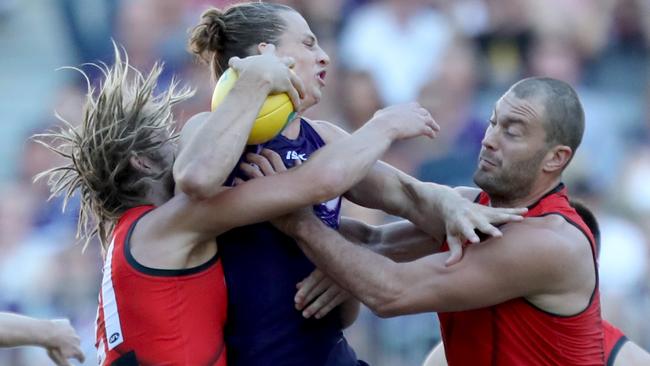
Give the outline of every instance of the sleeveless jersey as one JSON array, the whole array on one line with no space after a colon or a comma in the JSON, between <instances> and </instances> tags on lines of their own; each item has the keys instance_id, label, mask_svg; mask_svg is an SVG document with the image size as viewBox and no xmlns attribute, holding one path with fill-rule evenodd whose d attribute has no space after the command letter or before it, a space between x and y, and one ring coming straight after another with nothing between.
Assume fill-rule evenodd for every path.
<instances>
[{"instance_id":1,"label":"sleeveless jersey","mask_svg":"<svg viewBox=\"0 0 650 366\"><path fill-rule=\"evenodd\" d=\"M617 328L608 322L603 319L604 341L605 365L609 366L614 365L615 360L617 355L621 348L628 340L626 336Z\"/></svg>"},{"instance_id":2,"label":"sleeveless jersey","mask_svg":"<svg viewBox=\"0 0 650 366\"><path fill-rule=\"evenodd\" d=\"M596 284L587 308L575 315L569 316L556 315L538 308L524 298L517 298L489 307L466 311L439 313L440 321L447 359L450 366L463 365L604 365L603 346L603 333L601 321L597 271L596 272ZM591 232L581 218L569 204L565 186L561 184L530 207L525 217L539 217L553 214L559 215L582 232L587 237L590 244L595 268L597 268L595 242ZM478 198L480 204L489 205L489 198L485 192L481 192Z\"/></svg>"},{"instance_id":3,"label":"sleeveless jersey","mask_svg":"<svg viewBox=\"0 0 650 366\"><path fill-rule=\"evenodd\" d=\"M152 269L137 263L130 252L130 236L138 220L155 207L141 206L129 210L120 218L115 228L112 241L106 253L96 326L96 344L99 365L106 366L148 365L191 366L205 365L226 366L226 357L223 333L226 317L227 295L222 267L217 255L204 264L193 268L177 270Z\"/></svg>"},{"instance_id":4,"label":"sleeveless jersey","mask_svg":"<svg viewBox=\"0 0 650 366\"><path fill-rule=\"evenodd\" d=\"M228 362L229 366L298 365L357 365L356 356L342 335L339 316L335 310L322 319L304 319L294 305L294 299L297 283L309 275L316 268L302 252L292 238L284 234L266 222L233 229L217 238L228 286L229 311L226 332L226 343L228 347ZM263 147L273 150L281 156L287 168L294 166L296 160L307 160L313 152L326 144L308 122L301 120L299 136L293 141L281 135L261 146L249 148L259 151ZM328 226L338 229L341 200L337 198L327 202L314 206L314 213ZM239 176L239 172L235 170L232 176Z\"/></svg>"}]
</instances>

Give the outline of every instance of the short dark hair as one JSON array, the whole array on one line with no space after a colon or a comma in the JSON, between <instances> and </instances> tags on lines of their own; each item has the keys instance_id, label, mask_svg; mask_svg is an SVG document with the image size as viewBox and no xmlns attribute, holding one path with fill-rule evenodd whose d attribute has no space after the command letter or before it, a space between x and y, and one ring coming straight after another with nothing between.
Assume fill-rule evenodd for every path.
<instances>
[{"instance_id":1,"label":"short dark hair","mask_svg":"<svg viewBox=\"0 0 650 366\"><path fill-rule=\"evenodd\" d=\"M555 79L544 77L534 77L521 80L514 85L511 90L517 98L524 99L535 97L541 97L544 104L546 120L545 127L547 135L546 141L549 145L558 144L569 146L572 150L574 155L579 146L583 136L585 125L583 108L576 92L568 83Z\"/></svg>"}]
</instances>

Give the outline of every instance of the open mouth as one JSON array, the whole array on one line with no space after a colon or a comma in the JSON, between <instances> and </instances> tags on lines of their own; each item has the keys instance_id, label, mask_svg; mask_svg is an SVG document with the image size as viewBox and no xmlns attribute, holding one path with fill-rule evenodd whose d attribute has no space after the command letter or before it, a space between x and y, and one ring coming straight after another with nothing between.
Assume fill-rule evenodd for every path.
<instances>
[{"instance_id":1,"label":"open mouth","mask_svg":"<svg viewBox=\"0 0 650 366\"><path fill-rule=\"evenodd\" d=\"M316 76L319 82L323 85L325 85L325 80L327 73L324 69L323 71L319 72Z\"/></svg>"}]
</instances>

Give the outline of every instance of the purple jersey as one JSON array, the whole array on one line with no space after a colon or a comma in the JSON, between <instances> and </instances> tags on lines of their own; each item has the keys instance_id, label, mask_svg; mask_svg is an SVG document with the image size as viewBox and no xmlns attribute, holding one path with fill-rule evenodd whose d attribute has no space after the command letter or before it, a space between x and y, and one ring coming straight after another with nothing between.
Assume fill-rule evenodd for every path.
<instances>
[{"instance_id":1,"label":"purple jersey","mask_svg":"<svg viewBox=\"0 0 650 366\"><path fill-rule=\"evenodd\" d=\"M304 319L294 307L294 299L297 283L309 275L315 268L298 247L293 239L279 231L269 223L265 222L234 229L217 238L228 289L229 308L225 337L228 353L228 364L232 366L253 365L325 365L330 366L357 365L357 358L342 335L339 315L335 310L322 319ZM298 159L306 161L313 152L326 144L307 121L301 120L301 129L298 137L292 141L281 135L261 146L249 148L258 151L263 147L276 151L282 158L287 168L293 167ZM337 229L339 225L341 198L337 198L314 206L314 213L328 226ZM233 177L240 173L235 171Z\"/></svg>"}]
</instances>

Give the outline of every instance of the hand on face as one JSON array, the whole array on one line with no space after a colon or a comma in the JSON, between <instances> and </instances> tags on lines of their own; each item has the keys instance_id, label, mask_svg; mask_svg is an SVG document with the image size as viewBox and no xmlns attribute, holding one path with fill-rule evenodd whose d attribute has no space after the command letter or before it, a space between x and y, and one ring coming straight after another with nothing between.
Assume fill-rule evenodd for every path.
<instances>
[{"instance_id":1,"label":"hand on face","mask_svg":"<svg viewBox=\"0 0 650 366\"><path fill-rule=\"evenodd\" d=\"M376 126L388 129L395 140L406 139L424 135L430 138L435 138L440 128L427 110L423 108L417 103L410 103L391 106L377 111L369 122Z\"/></svg>"},{"instance_id":2,"label":"hand on face","mask_svg":"<svg viewBox=\"0 0 650 366\"><path fill-rule=\"evenodd\" d=\"M291 100L295 110L300 110L301 106L301 98L304 98L305 92L304 86L301 80L291 69L295 63L294 59L290 57L279 57L276 55L275 46L271 44L267 44L261 49L261 54L247 57L242 59L238 57L234 57L229 60L229 66L235 70L242 78L244 74L264 80L270 84L270 94L287 93Z\"/></svg>"}]
</instances>

